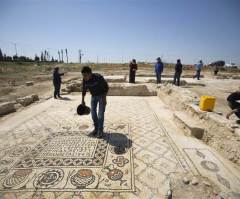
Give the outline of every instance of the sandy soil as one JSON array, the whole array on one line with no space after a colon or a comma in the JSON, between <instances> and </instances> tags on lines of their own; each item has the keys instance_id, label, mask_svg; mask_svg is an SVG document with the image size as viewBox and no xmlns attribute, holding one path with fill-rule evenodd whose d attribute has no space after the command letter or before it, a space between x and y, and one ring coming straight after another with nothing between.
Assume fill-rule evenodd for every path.
<instances>
[{"instance_id":1,"label":"sandy soil","mask_svg":"<svg viewBox=\"0 0 240 199\"><path fill-rule=\"evenodd\" d=\"M3 102L15 100L16 98L25 96L33 94L38 94L40 98L44 98L46 96L51 96L53 91L52 80L52 68L56 66L52 65L50 66L43 66L46 68L36 71L33 69L30 71L14 73L14 72L3 74L5 73L0 74L0 103ZM198 82L207 85L205 86L188 86L186 87L200 96L203 95L211 95L216 96L216 102L215 111L225 113L230 110L226 102L226 98L230 93L235 91L239 88L240 84L240 80L228 79L214 79L212 72L210 69L205 68L201 73L205 76ZM108 66L103 65L97 66L98 65L93 65L94 72L98 72L107 75L128 75L128 64L120 65L112 64L106 65ZM64 72L69 71L63 78L63 82L73 78L81 77L81 66L75 65L72 66L64 65L59 68ZM136 75L139 76L154 76L153 67L152 65L142 66L140 65ZM169 67L164 69L163 75L165 76L172 77L174 72L173 67ZM233 71L221 71L219 75L224 77L228 77L239 74ZM194 69L185 69L182 75L184 76L189 75L194 75L195 73ZM34 81L34 86L25 86L25 81Z\"/></svg>"},{"instance_id":2,"label":"sandy soil","mask_svg":"<svg viewBox=\"0 0 240 199\"><path fill-rule=\"evenodd\" d=\"M204 87L200 86L196 86L188 87L188 89L194 92L200 96L203 95L208 95L215 96L216 98L215 111L219 112L226 113L230 110L228 105L226 99L228 96L230 94L235 91L239 90L240 82L240 80L226 79L219 80L217 79L203 78L205 79L200 80L200 82L205 84L206 86Z\"/></svg>"}]
</instances>

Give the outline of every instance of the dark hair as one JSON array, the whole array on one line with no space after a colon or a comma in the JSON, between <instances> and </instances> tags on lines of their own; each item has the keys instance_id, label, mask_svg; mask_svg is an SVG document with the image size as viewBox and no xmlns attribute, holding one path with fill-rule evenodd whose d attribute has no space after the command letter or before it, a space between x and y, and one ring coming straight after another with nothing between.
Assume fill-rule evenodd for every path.
<instances>
[{"instance_id":1,"label":"dark hair","mask_svg":"<svg viewBox=\"0 0 240 199\"><path fill-rule=\"evenodd\" d=\"M92 73L92 71L90 67L88 66L84 66L81 71L82 74L87 73Z\"/></svg>"},{"instance_id":2,"label":"dark hair","mask_svg":"<svg viewBox=\"0 0 240 199\"><path fill-rule=\"evenodd\" d=\"M178 58L177 63L181 63L181 60L179 59Z\"/></svg>"},{"instance_id":3,"label":"dark hair","mask_svg":"<svg viewBox=\"0 0 240 199\"><path fill-rule=\"evenodd\" d=\"M59 71L59 67L55 67L54 69L54 73L55 72Z\"/></svg>"},{"instance_id":4,"label":"dark hair","mask_svg":"<svg viewBox=\"0 0 240 199\"><path fill-rule=\"evenodd\" d=\"M135 63L136 63L136 59L132 59L132 62Z\"/></svg>"}]
</instances>

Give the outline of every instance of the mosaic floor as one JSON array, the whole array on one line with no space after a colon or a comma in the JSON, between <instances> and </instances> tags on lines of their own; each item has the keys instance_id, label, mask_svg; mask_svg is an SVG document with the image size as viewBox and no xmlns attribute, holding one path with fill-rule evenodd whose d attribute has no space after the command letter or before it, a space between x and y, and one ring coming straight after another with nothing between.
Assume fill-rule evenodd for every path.
<instances>
[{"instance_id":1,"label":"mosaic floor","mask_svg":"<svg viewBox=\"0 0 240 199\"><path fill-rule=\"evenodd\" d=\"M97 139L91 136L92 125L90 116L77 116L75 110L80 100L80 96L69 96L70 100L55 100L51 99L45 102L44 110L33 106L29 111L37 113L29 118L22 113L21 122L5 130L0 131L1 136L0 141L0 198L8 199L23 198L51 198L55 199L80 198L160 198L164 198L169 188L170 174L195 172L187 159L170 137L149 104L147 98L135 97L109 97L105 118L105 133L103 139ZM217 167L208 162L206 157L205 163L199 162L206 168L215 171ZM194 151L186 148L185 153L193 155ZM225 186L231 186L230 182Z\"/></svg>"}]
</instances>

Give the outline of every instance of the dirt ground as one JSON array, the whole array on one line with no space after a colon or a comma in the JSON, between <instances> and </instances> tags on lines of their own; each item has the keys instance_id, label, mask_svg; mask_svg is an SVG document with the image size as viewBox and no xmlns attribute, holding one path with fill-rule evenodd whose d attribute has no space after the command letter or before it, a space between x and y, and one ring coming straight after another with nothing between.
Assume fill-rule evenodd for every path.
<instances>
[{"instance_id":1,"label":"dirt ground","mask_svg":"<svg viewBox=\"0 0 240 199\"><path fill-rule=\"evenodd\" d=\"M82 77L80 72L83 65L77 64L42 64L26 63L22 64L10 63L0 63L0 102L12 101L18 98L33 94L38 94L40 98L43 98L51 96L53 91L52 80L52 69L57 66L60 67L60 71L66 73L63 79L63 83L73 78ZM226 99L229 94L239 89L240 84L240 80L236 79L217 79L214 77L210 68L206 68L201 72L204 77L199 81L195 81L201 84L205 84L205 86L198 85L190 86L184 86L198 95L212 95L216 97L216 102L215 111L225 113L229 110ZM92 64L93 71L99 72L105 75L128 75L128 64ZM140 64L137 72L137 76L154 76L153 65L149 64L143 65ZM235 70L229 71L220 71L219 76L223 78L228 78L233 76L240 75L239 71ZM170 65L166 67L163 73L163 76L172 77L174 73L174 67ZM182 76L192 76L195 72L193 67L185 66ZM34 81L34 86L27 86L24 84L28 81Z\"/></svg>"},{"instance_id":2,"label":"dirt ground","mask_svg":"<svg viewBox=\"0 0 240 199\"><path fill-rule=\"evenodd\" d=\"M199 86L188 87L188 89L194 92L200 96L203 95L208 95L215 96L216 98L215 111L223 113L225 113L229 111L229 108L226 100L228 96L229 95L233 92L239 90L240 84L240 80L232 80L226 79L220 80L207 78L205 79L199 81L203 82L206 86L205 87Z\"/></svg>"}]
</instances>

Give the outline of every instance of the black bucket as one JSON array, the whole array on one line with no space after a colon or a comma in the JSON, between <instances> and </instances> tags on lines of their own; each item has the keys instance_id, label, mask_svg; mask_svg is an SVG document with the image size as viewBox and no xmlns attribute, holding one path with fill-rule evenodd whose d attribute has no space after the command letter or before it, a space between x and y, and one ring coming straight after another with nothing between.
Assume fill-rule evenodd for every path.
<instances>
[{"instance_id":1,"label":"black bucket","mask_svg":"<svg viewBox=\"0 0 240 199\"><path fill-rule=\"evenodd\" d=\"M77 114L80 115L88 115L90 112L90 108L84 105L80 104L77 108Z\"/></svg>"}]
</instances>

